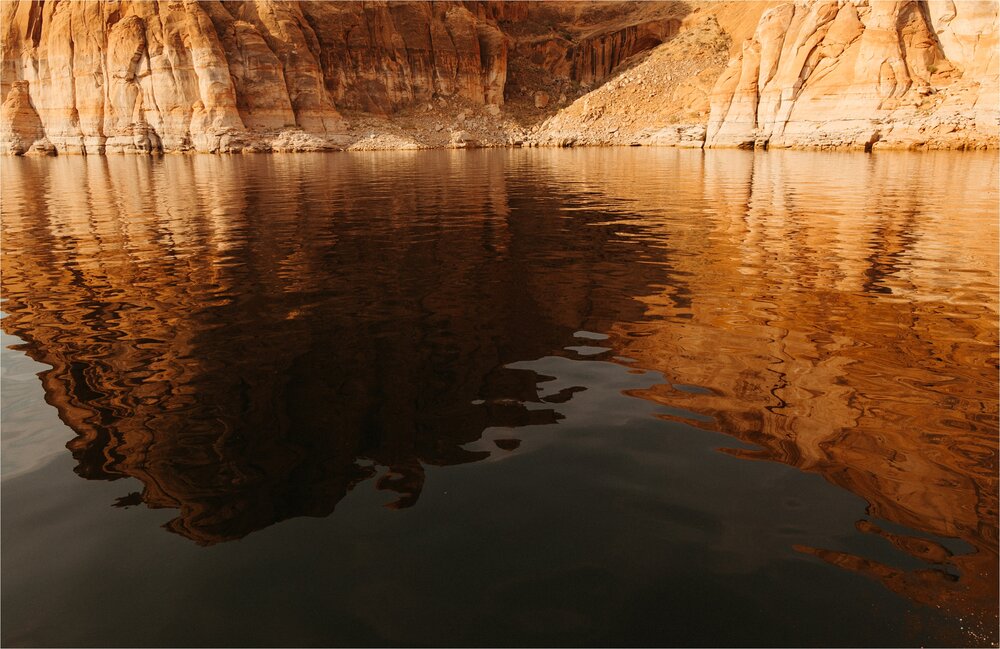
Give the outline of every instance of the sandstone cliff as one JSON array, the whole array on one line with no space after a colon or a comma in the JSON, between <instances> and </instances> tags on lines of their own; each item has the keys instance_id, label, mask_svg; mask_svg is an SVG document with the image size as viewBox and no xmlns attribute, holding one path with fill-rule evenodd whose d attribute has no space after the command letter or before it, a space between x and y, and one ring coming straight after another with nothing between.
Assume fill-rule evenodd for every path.
<instances>
[{"instance_id":1,"label":"sandstone cliff","mask_svg":"<svg viewBox=\"0 0 1000 649\"><path fill-rule=\"evenodd\" d=\"M706 146L844 146L862 149L880 145L890 146L962 148L996 144L1000 114L998 82L998 3L948 0L904 0L805 2L799 1L774 7L763 15L755 33L729 65L714 88Z\"/></svg>"},{"instance_id":2,"label":"sandstone cliff","mask_svg":"<svg viewBox=\"0 0 1000 649\"><path fill-rule=\"evenodd\" d=\"M13 0L0 3L0 149L5 153L208 152L538 145L632 144L725 147L757 146L961 148L997 146L1000 118L998 71L998 4L990 0L797 0L793 2L288 2L280 0L214 0L63 2Z\"/></svg>"},{"instance_id":3,"label":"sandstone cliff","mask_svg":"<svg viewBox=\"0 0 1000 649\"><path fill-rule=\"evenodd\" d=\"M378 131L386 131L401 112L417 109L452 118L470 109L495 118L505 101L509 70L520 75L517 82L527 96L540 90L538 84L576 85L602 82L622 60L669 39L687 7L683 2L640 3L396 2L289 2L274 0L139 2L116 0L83 3L18 0L2 3L2 50L0 146L6 153L47 152L87 153L170 151L308 150L352 145L367 148L342 113L356 113L354 122L382 116ZM479 143L481 136L454 137L460 124L437 140ZM395 136L379 140L383 144L426 145ZM524 64L508 66L514 50ZM504 134L491 144L508 142Z\"/></svg>"},{"instance_id":4,"label":"sandstone cliff","mask_svg":"<svg viewBox=\"0 0 1000 649\"><path fill-rule=\"evenodd\" d=\"M604 87L584 97L542 125L532 140L539 145L604 144L643 144L706 147L903 148L996 148L1000 129L1000 89L998 85L998 3L990 1L916 0L798 0L782 3L701 3L686 20L677 41L688 41L682 51L674 41L658 47L648 59L622 71ZM710 34L717 14L717 23L731 40L733 56L721 72L718 66L719 39ZM717 77L710 92L705 92L705 74ZM710 116L692 109L710 100ZM736 39L741 33L750 36L741 42ZM751 36L746 25L756 23Z\"/></svg>"},{"instance_id":5,"label":"sandstone cliff","mask_svg":"<svg viewBox=\"0 0 1000 649\"><path fill-rule=\"evenodd\" d=\"M293 148L321 148L337 143L346 126L337 107L386 113L413 101L456 96L481 104L502 104L508 40L495 24L497 18L513 19L522 9L519 5L442 3L303 3L254 0L227 3L210 0L202 2L3 2L2 95L4 99L3 148L10 153L54 149L63 152L148 151L223 151L280 147L282 142Z\"/></svg>"}]
</instances>

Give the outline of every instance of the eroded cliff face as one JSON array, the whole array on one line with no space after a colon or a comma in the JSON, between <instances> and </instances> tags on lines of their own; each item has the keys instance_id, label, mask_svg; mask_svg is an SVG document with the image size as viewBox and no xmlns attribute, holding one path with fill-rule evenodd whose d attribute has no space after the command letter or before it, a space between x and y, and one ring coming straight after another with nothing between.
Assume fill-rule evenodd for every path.
<instances>
[{"instance_id":1,"label":"eroded cliff face","mask_svg":"<svg viewBox=\"0 0 1000 649\"><path fill-rule=\"evenodd\" d=\"M3 4L4 37L1 93L10 101L12 92L23 97L17 120L4 115L4 148L9 152L55 149L61 152L82 152L176 150L224 151L242 148L247 125L264 125L270 128L297 127L321 133L336 129L340 121L303 33L291 16L277 16L268 2L257 3L256 24L237 20L229 13L237 8L219 3L67 2L15 2ZM276 41L271 30L280 30L298 53L281 56L267 46L266 37ZM30 126L40 122L45 137L37 138ZM297 8L290 4L283 11L293 14Z\"/></svg>"},{"instance_id":2,"label":"eroded cliff face","mask_svg":"<svg viewBox=\"0 0 1000 649\"><path fill-rule=\"evenodd\" d=\"M283 148L321 148L336 144L346 128L337 106L385 114L411 102L455 96L480 104L503 104L508 39L495 24L497 19L511 20L524 10L520 5L441 3L304 3L257 0L224 3L208 0L201 2L56 2L20 1L3 3L2 95L4 99L3 147L7 152L46 151L97 153L108 151L226 151Z\"/></svg>"},{"instance_id":3,"label":"eroded cliff face","mask_svg":"<svg viewBox=\"0 0 1000 649\"><path fill-rule=\"evenodd\" d=\"M391 112L414 102L427 101L437 96L459 96L478 104L503 105L509 40L495 22L500 19L513 20L524 14L524 8L516 4L402 3L333 3L317 2L299 6L315 33L319 61L327 74L327 85L337 105L377 113Z\"/></svg>"},{"instance_id":4,"label":"eroded cliff face","mask_svg":"<svg viewBox=\"0 0 1000 649\"><path fill-rule=\"evenodd\" d=\"M647 59L627 62L610 81L541 125L531 142L541 145L604 144L641 144L697 147L898 148L996 148L1000 129L1000 89L998 85L998 3L990 1L916 0L797 0L793 2L692 3L677 37L655 49ZM711 17L731 44L729 65L718 66L719 39L696 36L695 31L710 35ZM710 103L710 110L691 110ZM686 43L681 57L680 42Z\"/></svg>"},{"instance_id":5,"label":"eroded cliff face","mask_svg":"<svg viewBox=\"0 0 1000 649\"><path fill-rule=\"evenodd\" d=\"M13 0L1 4L0 148L4 153L211 152L534 145L631 144L723 147L972 148L997 146L1000 127L997 3L990 0L799 0L792 2L289 2L281 0L181 0L170 2Z\"/></svg>"},{"instance_id":6,"label":"eroded cliff face","mask_svg":"<svg viewBox=\"0 0 1000 649\"><path fill-rule=\"evenodd\" d=\"M543 72L545 83L601 83L623 61L672 37L687 6L682 2L638 3L404 2L289 2L277 0L138 2L112 0L88 3L17 0L3 3L2 98L4 105L0 146L6 153L47 152L84 153L174 151L307 150L348 146L358 141L341 112L394 117L400 110L417 109L453 116L470 107L489 108L485 115L495 118L504 102L512 51ZM447 132L443 140L476 141L475 136L453 137Z\"/></svg>"},{"instance_id":7,"label":"eroded cliff face","mask_svg":"<svg viewBox=\"0 0 1000 649\"><path fill-rule=\"evenodd\" d=\"M607 83L581 97L542 124L533 139L533 143L546 146L613 145L648 144L701 148L705 138L704 123L709 113L709 94L715 81L726 66L730 40L714 16L696 14L683 24L678 35Z\"/></svg>"},{"instance_id":8,"label":"eroded cliff face","mask_svg":"<svg viewBox=\"0 0 1000 649\"><path fill-rule=\"evenodd\" d=\"M786 146L870 148L880 146L951 148L996 146L1000 116L998 89L998 3L990 1L918 0L849 0L816 2L799 0L772 8L763 14L752 38L747 41L719 79L713 91L706 146Z\"/></svg>"}]
</instances>

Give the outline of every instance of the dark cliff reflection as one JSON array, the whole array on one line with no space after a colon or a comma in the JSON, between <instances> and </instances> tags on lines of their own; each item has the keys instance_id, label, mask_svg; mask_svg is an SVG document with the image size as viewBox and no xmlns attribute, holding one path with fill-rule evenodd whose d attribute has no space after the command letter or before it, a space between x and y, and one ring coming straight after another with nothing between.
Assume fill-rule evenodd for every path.
<instances>
[{"instance_id":1,"label":"dark cliff reflection","mask_svg":"<svg viewBox=\"0 0 1000 649\"><path fill-rule=\"evenodd\" d=\"M204 545L235 539L292 516L328 516L351 489L367 479L391 493L391 508L415 505L424 486L426 467L474 462L532 445L516 428L560 422L559 408L588 385L545 391L548 378L523 363L551 355L598 357L661 373L666 380L628 394L665 406L664 419L727 434L755 447L722 449L735 457L781 462L814 473L868 501L867 515L843 533L877 538L923 567L899 567L840 549L795 545L801 554L871 577L910 600L976 619L977 632L994 643L997 608L997 286L996 159L988 157L713 153L662 151L518 151L317 156L110 158L4 161L4 330L25 339L24 352L53 368L41 375L47 399L79 436L68 444L81 476L90 479L138 478L142 494L123 492L120 504L179 509L169 528ZM580 329L610 336L598 342L573 337ZM481 439L491 427L510 428L487 445ZM959 539L969 551L946 547L944 539Z\"/></svg>"},{"instance_id":2,"label":"dark cliff reflection","mask_svg":"<svg viewBox=\"0 0 1000 649\"><path fill-rule=\"evenodd\" d=\"M592 275L614 258L609 227L588 228L585 221L567 222L565 232L553 231L507 199L502 158L403 156L375 158L169 158L154 164L127 158L69 160L56 172L26 164L12 180L38 203L5 213L7 259L4 270L6 329L28 340L27 353L54 368L44 376L47 399L79 436L68 444L85 479L138 478L146 486L141 499L150 506L180 508L169 528L204 544L230 540L294 515L326 516L355 484L370 477L398 496L389 507L407 507L418 501L426 466L475 462L490 453L463 449L488 427L552 423L560 417L551 407L541 407L533 372L504 369L505 363L540 356L567 343L593 300ZM557 256L562 258L540 284L530 259ZM531 211L559 209L551 197L530 204ZM615 307L620 315L639 317L640 303ZM640 266L624 280L642 286Z\"/></svg>"}]
</instances>

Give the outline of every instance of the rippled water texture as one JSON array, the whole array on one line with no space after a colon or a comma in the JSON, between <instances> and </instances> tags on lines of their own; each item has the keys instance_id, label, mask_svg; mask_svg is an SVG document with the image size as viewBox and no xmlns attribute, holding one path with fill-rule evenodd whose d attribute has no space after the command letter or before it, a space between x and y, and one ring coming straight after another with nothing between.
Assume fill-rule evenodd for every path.
<instances>
[{"instance_id":1,"label":"rippled water texture","mask_svg":"<svg viewBox=\"0 0 1000 649\"><path fill-rule=\"evenodd\" d=\"M680 645L996 645L997 639L998 264L997 157L977 154L819 154L610 149L297 155L3 159L3 645L639 644Z\"/></svg>"}]
</instances>

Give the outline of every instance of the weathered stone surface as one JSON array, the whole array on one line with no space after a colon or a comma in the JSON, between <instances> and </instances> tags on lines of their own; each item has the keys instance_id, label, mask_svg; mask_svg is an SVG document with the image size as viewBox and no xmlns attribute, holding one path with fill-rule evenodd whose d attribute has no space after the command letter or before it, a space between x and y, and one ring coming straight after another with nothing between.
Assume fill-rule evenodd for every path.
<instances>
[{"instance_id":1,"label":"weathered stone surface","mask_svg":"<svg viewBox=\"0 0 1000 649\"><path fill-rule=\"evenodd\" d=\"M558 36L529 41L521 48L536 63L553 73L587 84L599 83L611 76L615 68L632 56L651 49L675 36L679 30L681 21L678 17L657 17L626 25L612 31L590 35L577 42Z\"/></svg>"},{"instance_id":2,"label":"weathered stone surface","mask_svg":"<svg viewBox=\"0 0 1000 649\"><path fill-rule=\"evenodd\" d=\"M4 118L0 124L0 144L4 153L21 155L33 151L47 152L52 148L45 136L41 121L30 100L27 82L19 81L13 84L1 108Z\"/></svg>"},{"instance_id":3,"label":"weathered stone surface","mask_svg":"<svg viewBox=\"0 0 1000 649\"><path fill-rule=\"evenodd\" d=\"M628 64L605 84L581 97L545 122L533 138L535 143L545 146L562 146L565 141L572 140L575 145L624 145L639 144L659 146L701 147L705 138L705 123L709 109L709 94L713 84L726 65L730 42L714 15L695 13L682 25L680 33L633 64Z\"/></svg>"},{"instance_id":4,"label":"weathered stone surface","mask_svg":"<svg viewBox=\"0 0 1000 649\"><path fill-rule=\"evenodd\" d=\"M328 76L327 86L339 106L386 114L413 102L426 102L436 96L464 98L478 104L503 104L509 39L492 20L518 8L502 6L472 7L476 12L459 3L318 3L301 5L316 34L322 65Z\"/></svg>"},{"instance_id":5,"label":"weathered stone surface","mask_svg":"<svg viewBox=\"0 0 1000 649\"><path fill-rule=\"evenodd\" d=\"M998 3L902 0L871 2L857 1L797 1L776 6L763 14L753 37L744 43L714 87L706 146L854 148L869 150L874 147L928 148L964 148L996 145L1000 123L997 84Z\"/></svg>"},{"instance_id":6,"label":"weathered stone surface","mask_svg":"<svg viewBox=\"0 0 1000 649\"><path fill-rule=\"evenodd\" d=\"M192 2L153 3L105 2L69 3L3 2L2 19L5 25L1 93L8 98L16 85L24 84L47 137L59 152L102 153L106 151L198 150L221 151L239 147L237 135L245 130L224 49L204 5Z\"/></svg>"},{"instance_id":7,"label":"weathered stone surface","mask_svg":"<svg viewBox=\"0 0 1000 649\"><path fill-rule=\"evenodd\" d=\"M556 146L641 144L709 147L926 148L993 148L999 142L998 4L989 0L817 0L733 2L289 2L282 0L215 0L63 2L12 0L0 3L0 104L0 151L11 154L198 151L209 152L312 150L393 145L446 147L455 145L437 125L450 122L487 147L509 142ZM369 142L372 128L386 136Z\"/></svg>"},{"instance_id":8,"label":"weathered stone surface","mask_svg":"<svg viewBox=\"0 0 1000 649\"><path fill-rule=\"evenodd\" d=\"M462 130L452 132L450 140L449 148L478 148L482 145L475 137L466 131Z\"/></svg>"},{"instance_id":9,"label":"weathered stone surface","mask_svg":"<svg viewBox=\"0 0 1000 649\"><path fill-rule=\"evenodd\" d=\"M688 125L668 126L650 135L644 144L651 146L669 146L681 148L702 148L705 139L706 131L704 125Z\"/></svg>"},{"instance_id":10,"label":"weathered stone surface","mask_svg":"<svg viewBox=\"0 0 1000 649\"><path fill-rule=\"evenodd\" d=\"M509 38L497 26L495 20L516 18L520 5L461 3L301 3L264 0L145 3L124 1L47 3L20 0L2 3L3 38L0 95L5 104L2 126L5 152L22 153L47 137L56 150L67 153L282 150L300 141L306 149L327 148L346 127L335 105L385 114L417 101L427 101L436 96L460 98L478 104L503 104Z\"/></svg>"}]
</instances>

